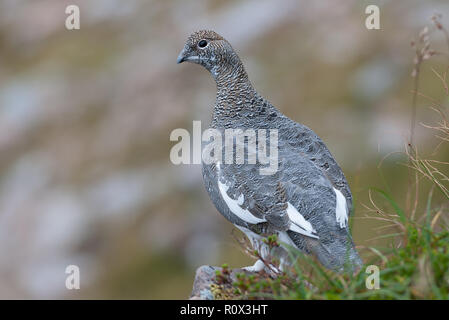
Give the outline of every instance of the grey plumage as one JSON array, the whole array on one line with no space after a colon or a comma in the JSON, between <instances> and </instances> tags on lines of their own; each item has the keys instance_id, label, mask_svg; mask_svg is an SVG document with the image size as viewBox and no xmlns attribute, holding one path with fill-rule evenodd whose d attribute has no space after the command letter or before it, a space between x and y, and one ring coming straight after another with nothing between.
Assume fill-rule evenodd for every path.
<instances>
[{"instance_id":1,"label":"grey plumage","mask_svg":"<svg viewBox=\"0 0 449 320\"><path fill-rule=\"evenodd\" d=\"M210 127L222 131L229 128L254 129L277 129L279 133L278 142L278 171L272 175L261 175L259 171L261 163L251 164L203 164L203 177L206 189L219 212L236 226L254 235L270 232L285 235L298 249L315 255L323 265L331 269L340 270L348 260L354 265L360 265L361 261L355 249L347 224L342 227L336 219L337 193L334 189L339 190L346 201L348 216L352 207L352 197L348 184L342 171L323 142L311 129L288 118L255 91L250 81L241 61L229 43L224 38L212 31L202 30L191 35L178 58L178 62L190 61L201 65L210 71L217 84L217 96ZM250 212L259 223L251 223L242 219L231 210L219 187L219 183L226 184L226 196L232 199L237 199L242 195L242 200L239 204L241 209ZM314 232L309 236L293 231L291 227L292 221L288 212L292 213L290 206L294 207L301 216L313 226Z\"/></svg>"}]
</instances>

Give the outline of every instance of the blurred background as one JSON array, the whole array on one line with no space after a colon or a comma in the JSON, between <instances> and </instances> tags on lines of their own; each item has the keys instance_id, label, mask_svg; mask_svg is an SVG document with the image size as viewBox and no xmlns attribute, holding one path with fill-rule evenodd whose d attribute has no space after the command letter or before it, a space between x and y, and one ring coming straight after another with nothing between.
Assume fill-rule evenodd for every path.
<instances>
[{"instance_id":1,"label":"blurred background","mask_svg":"<svg viewBox=\"0 0 449 320\"><path fill-rule=\"evenodd\" d=\"M175 166L169 161L170 132L177 127L192 130L192 120L203 120L203 130L210 119L215 96L215 83L207 71L193 64L176 65L176 58L189 34L199 29L213 29L228 39L240 56L256 89L289 117L310 127L324 140L347 176L355 198L354 241L361 246L375 245L370 239L378 235L374 221L359 219L365 215L369 186L387 187L401 202L405 197L407 182L404 156L394 152L402 152L409 133L413 82L412 74L414 53L409 43L437 12L443 14L441 21L449 26L449 2L445 0L370 1L350 0L290 1L252 0L248 1L76 0L0 0L0 298L94 298L181 299L189 297L196 268L201 265L220 265L226 261L232 268L252 264L231 235L233 227L214 208L203 187L200 165ZM443 99L444 91L429 67L421 73L421 91L437 100ZM435 150L434 132L418 125L416 129L416 142L422 154ZM72 4L80 7L81 30L65 29L65 7ZM367 30L365 8L371 4L379 5L381 13L381 30ZM81 290L66 290L65 267L73 264L80 267ZM417 122L432 123L436 118L425 99L418 99ZM444 36L431 32L432 48L447 52ZM447 65L447 56L442 56L436 66Z\"/></svg>"}]
</instances>

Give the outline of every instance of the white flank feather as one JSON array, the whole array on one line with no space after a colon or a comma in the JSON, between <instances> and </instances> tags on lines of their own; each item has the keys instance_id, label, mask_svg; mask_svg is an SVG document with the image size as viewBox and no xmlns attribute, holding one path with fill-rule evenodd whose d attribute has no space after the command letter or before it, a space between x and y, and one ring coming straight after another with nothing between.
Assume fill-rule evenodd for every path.
<instances>
[{"instance_id":1,"label":"white flank feather","mask_svg":"<svg viewBox=\"0 0 449 320\"><path fill-rule=\"evenodd\" d=\"M293 241L291 239L286 232L279 232L278 234L278 238L281 243L281 245L286 244L295 248L297 248ZM288 250L288 247L287 248Z\"/></svg>"},{"instance_id":2,"label":"white flank feather","mask_svg":"<svg viewBox=\"0 0 449 320\"><path fill-rule=\"evenodd\" d=\"M242 208L239 204L242 201L232 199L228 196L227 191L230 187L225 184L221 183L219 179L218 181L218 185L220 193L223 199L232 213L234 214L244 221L248 223L255 224L266 221L265 219L261 219L256 217L247 210Z\"/></svg>"},{"instance_id":3,"label":"white flank feather","mask_svg":"<svg viewBox=\"0 0 449 320\"><path fill-rule=\"evenodd\" d=\"M288 216L291 221L290 230L311 237L315 238L319 238L316 234L316 232L312 226L310 222L309 222L299 213L295 207L288 202L287 212Z\"/></svg>"},{"instance_id":4,"label":"white flank feather","mask_svg":"<svg viewBox=\"0 0 449 320\"><path fill-rule=\"evenodd\" d=\"M336 220L338 224L339 222L340 228L342 228L346 227L346 224L348 220L348 216L346 200L342 193L338 190L334 188L334 189L336 196Z\"/></svg>"},{"instance_id":5,"label":"white flank feather","mask_svg":"<svg viewBox=\"0 0 449 320\"><path fill-rule=\"evenodd\" d=\"M244 202L244 197L243 193L238 197L237 201L238 205L242 205Z\"/></svg>"},{"instance_id":6,"label":"white flank feather","mask_svg":"<svg viewBox=\"0 0 449 320\"><path fill-rule=\"evenodd\" d=\"M256 224L262 222L266 222L266 219L261 219L256 217L247 210L241 207L244 201L244 195L242 194L235 200L228 196L227 191L230 187L220 181L221 162L217 162L216 164L218 180L218 187L221 195L226 204L232 213L234 214L244 221L248 223Z\"/></svg>"}]
</instances>

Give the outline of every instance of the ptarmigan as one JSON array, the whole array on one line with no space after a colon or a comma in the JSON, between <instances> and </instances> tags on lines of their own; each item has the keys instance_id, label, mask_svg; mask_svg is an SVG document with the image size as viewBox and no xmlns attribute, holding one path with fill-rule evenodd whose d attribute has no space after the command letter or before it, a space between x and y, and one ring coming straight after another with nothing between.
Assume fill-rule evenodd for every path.
<instances>
[{"instance_id":1,"label":"ptarmigan","mask_svg":"<svg viewBox=\"0 0 449 320\"><path fill-rule=\"evenodd\" d=\"M216 102L210 127L224 133L225 129L277 130L278 138L277 150L278 154L277 170L272 174L262 174L260 169L267 166L259 162L250 164L247 160L242 164L219 161L202 166L204 183L209 196L220 213L248 236L255 250L257 248L263 257L269 254L267 246L261 241L267 234L276 234L282 245L286 248L293 246L303 252L314 255L327 268L340 271L347 265L358 267L362 263L352 241L348 225L348 217L352 207L352 196L344 174L323 142L311 129L288 118L255 91L241 61L227 40L213 31L203 30L191 34L177 59L178 63L186 61L202 65L212 74L217 86ZM253 266L245 268L250 271L261 271L265 264L259 260ZM284 257L280 262L288 263ZM259 148L259 135L256 147Z\"/></svg>"}]
</instances>

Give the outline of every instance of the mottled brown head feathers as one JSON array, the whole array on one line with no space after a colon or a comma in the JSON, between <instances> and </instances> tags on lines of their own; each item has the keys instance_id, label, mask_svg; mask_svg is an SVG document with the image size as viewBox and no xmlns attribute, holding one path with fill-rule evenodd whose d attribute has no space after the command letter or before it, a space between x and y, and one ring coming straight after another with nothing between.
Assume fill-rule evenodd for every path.
<instances>
[{"instance_id":1,"label":"mottled brown head feathers","mask_svg":"<svg viewBox=\"0 0 449 320\"><path fill-rule=\"evenodd\" d=\"M255 97L256 93L252 86L242 63L240 59L228 41L214 31L208 30L200 30L190 35L178 57L177 62L181 63L185 61L201 65L209 71L215 80L217 85L217 96L215 113L222 113L237 112L239 108L235 106L231 108L232 103L230 103L229 99L237 101L241 106L244 101L252 101Z\"/></svg>"},{"instance_id":2,"label":"mottled brown head feathers","mask_svg":"<svg viewBox=\"0 0 449 320\"><path fill-rule=\"evenodd\" d=\"M188 43L192 45L196 45L199 41L203 40L203 39L211 41L218 40L225 40L224 38L215 32L211 30L199 30L199 31L192 33L189 37L187 41Z\"/></svg>"},{"instance_id":3,"label":"mottled brown head feathers","mask_svg":"<svg viewBox=\"0 0 449 320\"><path fill-rule=\"evenodd\" d=\"M221 35L211 30L201 30L191 34L188 38L183 49L178 57L177 62L181 63L185 61L201 65L210 71L217 83L224 80L228 81L237 80L247 80L247 76L241 61L228 41L224 39Z\"/></svg>"},{"instance_id":4,"label":"mottled brown head feathers","mask_svg":"<svg viewBox=\"0 0 449 320\"><path fill-rule=\"evenodd\" d=\"M224 38L215 32L210 30L200 30L190 35L187 40L183 49L178 57L178 63L186 61L199 64L201 65L211 72L215 76L219 69L228 69L240 61L237 56L232 47Z\"/></svg>"}]
</instances>

